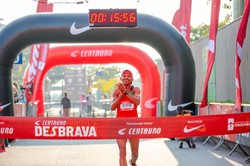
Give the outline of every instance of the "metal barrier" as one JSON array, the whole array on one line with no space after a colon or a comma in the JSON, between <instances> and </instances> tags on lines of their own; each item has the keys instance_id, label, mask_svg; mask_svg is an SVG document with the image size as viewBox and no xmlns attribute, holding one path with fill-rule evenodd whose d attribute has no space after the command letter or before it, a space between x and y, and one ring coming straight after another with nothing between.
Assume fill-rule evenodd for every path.
<instances>
[{"instance_id":1,"label":"metal barrier","mask_svg":"<svg viewBox=\"0 0 250 166\"><path fill-rule=\"evenodd\" d=\"M157 101L156 106L156 116L159 117L163 116L163 106L161 101Z\"/></svg>"},{"instance_id":2,"label":"metal barrier","mask_svg":"<svg viewBox=\"0 0 250 166\"><path fill-rule=\"evenodd\" d=\"M89 116L87 113L87 105L86 107L84 113L85 111L85 115L82 117L90 117L91 114L91 117L110 117L115 116L115 112L111 111L110 108L110 99L105 99L107 100L100 100L96 102L93 102L92 110ZM63 109L61 104L62 103L58 101L56 102L46 102L44 103L45 107L45 113L46 117L62 117L60 116L61 114ZM80 113L81 105L81 101L72 101L71 104L70 117L79 117Z\"/></svg>"}]
</instances>

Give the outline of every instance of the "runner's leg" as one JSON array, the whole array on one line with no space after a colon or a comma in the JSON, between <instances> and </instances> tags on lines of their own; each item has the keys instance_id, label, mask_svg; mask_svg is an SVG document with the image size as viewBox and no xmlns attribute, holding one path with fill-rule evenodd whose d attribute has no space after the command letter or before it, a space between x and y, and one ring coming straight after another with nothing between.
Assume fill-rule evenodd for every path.
<instances>
[{"instance_id":1,"label":"runner's leg","mask_svg":"<svg viewBox=\"0 0 250 166\"><path fill-rule=\"evenodd\" d=\"M119 148L119 162L120 166L127 166L126 157L126 145L127 139L118 139L116 140Z\"/></svg>"},{"instance_id":2,"label":"runner's leg","mask_svg":"<svg viewBox=\"0 0 250 166\"><path fill-rule=\"evenodd\" d=\"M129 139L130 143L131 150L132 164L135 164L138 158L139 152L138 153L139 149L139 139L135 138L136 139Z\"/></svg>"}]
</instances>

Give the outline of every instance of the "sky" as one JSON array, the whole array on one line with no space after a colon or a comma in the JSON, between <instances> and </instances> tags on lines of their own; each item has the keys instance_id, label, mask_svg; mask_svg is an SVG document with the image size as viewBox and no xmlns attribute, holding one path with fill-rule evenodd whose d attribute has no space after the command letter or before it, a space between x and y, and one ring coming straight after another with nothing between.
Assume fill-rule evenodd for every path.
<instances>
[{"instance_id":1,"label":"sky","mask_svg":"<svg viewBox=\"0 0 250 166\"><path fill-rule=\"evenodd\" d=\"M138 13L144 13L152 15L160 18L164 20L169 23L172 23L173 16L176 11L179 7L180 0L48 0L48 2L54 4L53 13L87 13L89 9L108 8L136 8ZM5 24L5 25L18 18L22 17L26 15L35 14L37 6L38 0L0 0L0 23ZM191 26L195 27L203 23L210 24L211 2L207 3L208 0L192 0ZM160 57L158 53L153 49L148 48L147 52L152 59L156 59ZM221 12L220 20L223 20L225 13L224 9L221 7L220 14ZM221 0L221 6L226 0ZM83 4L76 4L76 2L84 2Z\"/></svg>"},{"instance_id":2,"label":"sky","mask_svg":"<svg viewBox=\"0 0 250 166\"><path fill-rule=\"evenodd\" d=\"M179 1L177 0L116 0L87 0L88 2L87 4L85 0L48 0L48 2L54 3L54 13L77 13L82 12L87 13L88 9L99 8L136 8L138 13L145 13L153 15L161 18L170 23L172 22L172 19L175 12L179 7ZM0 18L3 19L0 23L6 24L20 17L31 14L36 14L37 0L0 0ZM205 23L209 24L210 21L211 1L208 5L207 0L192 0L191 26L196 26ZM76 2L85 2L82 4L76 4ZM222 4L228 0L221 0ZM221 13L225 13L223 9L221 7ZM220 18L223 19L223 16Z\"/></svg>"}]
</instances>

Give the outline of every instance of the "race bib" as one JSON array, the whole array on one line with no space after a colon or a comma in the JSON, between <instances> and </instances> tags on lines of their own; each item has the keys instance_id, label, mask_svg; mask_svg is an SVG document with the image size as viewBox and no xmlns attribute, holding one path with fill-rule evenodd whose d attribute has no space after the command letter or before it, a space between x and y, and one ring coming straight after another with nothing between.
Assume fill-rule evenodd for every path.
<instances>
[{"instance_id":1,"label":"race bib","mask_svg":"<svg viewBox=\"0 0 250 166\"><path fill-rule=\"evenodd\" d=\"M132 111L134 108L134 104L132 103L126 102L124 102L120 104L120 110L123 111Z\"/></svg>"}]
</instances>

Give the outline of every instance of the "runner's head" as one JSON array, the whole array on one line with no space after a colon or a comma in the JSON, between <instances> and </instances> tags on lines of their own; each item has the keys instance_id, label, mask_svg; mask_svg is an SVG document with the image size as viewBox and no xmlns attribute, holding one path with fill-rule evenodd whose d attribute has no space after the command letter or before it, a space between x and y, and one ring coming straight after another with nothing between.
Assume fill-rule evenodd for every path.
<instances>
[{"instance_id":1,"label":"runner's head","mask_svg":"<svg viewBox=\"0 0 250 166\"><path fill-rule=\"evenodd\" d=\"M133 80L133 75L131 71L127 69L125 70L121 73L120 81L121 80L124 85L132 84Z\"/></svg>"},{"instance_id":2,"label":"runner's head","mask_svg":"<svg viewBox=\"0 0 250 166\"><path fill-rule=\"evenodd\" d=\"M177 115L178 114L182 114L183 110L183 107L182 106L178 106L176 110Z\"/></svg>"},{"instance_id":3,"label":"runner's head","mask_svg":"<svg viewBox=\"0 0 250 166\"><path fill-rule=\"evenodd\" d=\"M121 78L124 74L129 75L133 78L133 75L131 71L127 69L123 71L122 70Z\"/></svg>"}]
</instances>

